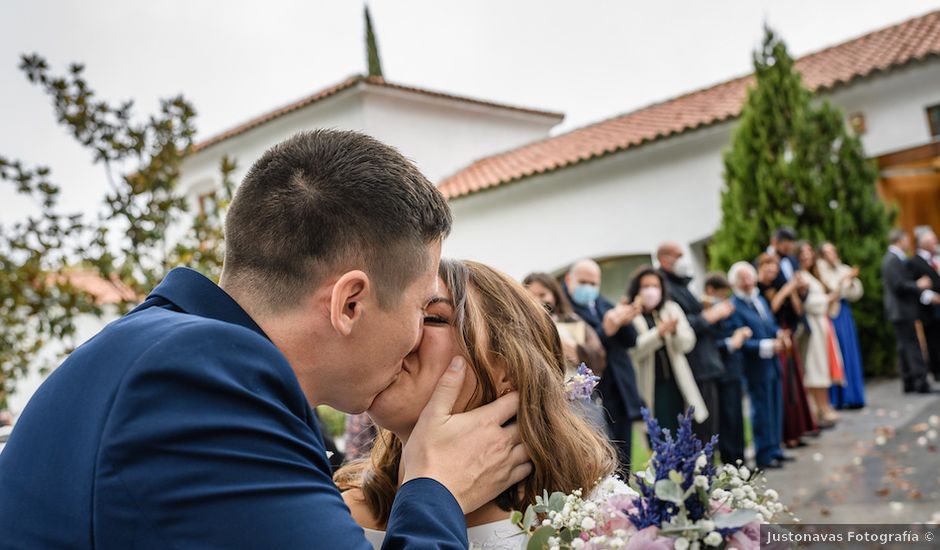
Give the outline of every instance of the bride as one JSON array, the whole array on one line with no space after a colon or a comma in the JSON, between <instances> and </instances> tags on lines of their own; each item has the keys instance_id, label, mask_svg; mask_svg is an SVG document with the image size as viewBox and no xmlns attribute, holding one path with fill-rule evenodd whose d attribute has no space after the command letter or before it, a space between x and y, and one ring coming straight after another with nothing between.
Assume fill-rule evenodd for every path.
<instances>
[{"instance_id":1,"label":"bride","mask_svg":"<svg viewBox=\"0 0 940 550\"><path fill-rule=\"evenodd\" d=\"M336 481L353 516L376 548L380 547L399 480L402 445L406 442L441 373L455 356L462 356L470 364L463 389L455 405L455 412L473 409L511 391L519 392L520 403L518 421L522 438L534 466L533 474L495 500L466 515L470 548L515 549L520 547L522 532L509 521L510 510L524 511L545 490L569 493L580 487L588 495L600 481L615 472L617 455L605 437L581 418L567 402L564 389L565 359L557 332L550 316L525 288L507 276L478 262L441 260L439 285L443 292L428 304L422 342L404 361L403 370L394 383L374 400L368 412L380 429L370 457L349 464L336 473Z\"/></svg>"}]
</instances>

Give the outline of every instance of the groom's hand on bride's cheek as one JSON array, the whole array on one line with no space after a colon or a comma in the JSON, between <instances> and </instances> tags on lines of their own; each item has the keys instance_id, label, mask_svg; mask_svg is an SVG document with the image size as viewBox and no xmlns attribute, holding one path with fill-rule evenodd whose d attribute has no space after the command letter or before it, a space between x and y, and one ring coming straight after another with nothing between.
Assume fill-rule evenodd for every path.
<instances>
[{"instance_id":1,"label":"groom's hand on bride's cheek","mask_svg":"<svg viewBox=\"0 0 940 550\"><path fill-rule=\"evenodd\" d=\"M425 477L437 480L450 490L465 513L476 510L531 473L532 465L522 443L518 423L508 421L516 416L519 404L517 392L512 392L491 403L465 413L451 414L463 384L466 373L466 365L463 359L456 357L443 374L434 393L423 411L403 451L402 459L404 474L403 483L416 478Z\"/></svg>"}]
</instances>

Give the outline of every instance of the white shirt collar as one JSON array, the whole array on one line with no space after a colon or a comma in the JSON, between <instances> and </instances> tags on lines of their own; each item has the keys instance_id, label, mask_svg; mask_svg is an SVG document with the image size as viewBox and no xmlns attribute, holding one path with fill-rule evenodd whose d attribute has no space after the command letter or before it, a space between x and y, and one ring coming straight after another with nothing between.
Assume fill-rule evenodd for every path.
<instances>
[{"instance_id":1,"label":"white shirt collar","mask_svg":"<svg viewBox=\"0 0 940 550\"><path fill-rule=\"evenodd\" d=\"M894 254L902 260L907 260L907 256L905 252L901 249L895 245L889 245L888 251Z\"/></svg>"}]
</instances>

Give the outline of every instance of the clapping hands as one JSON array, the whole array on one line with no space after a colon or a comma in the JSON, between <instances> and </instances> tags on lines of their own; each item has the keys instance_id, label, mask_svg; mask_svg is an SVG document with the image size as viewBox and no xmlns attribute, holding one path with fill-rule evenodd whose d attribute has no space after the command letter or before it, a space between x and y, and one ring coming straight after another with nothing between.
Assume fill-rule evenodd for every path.
<instances>
[{"instance_id":1,"label":"clapping hands","mask_svg":"<svg viewBox=\"0 0 940 550\"><path fill-rule=\"evenodd\" d=\"M664 337L668 335L675 334L678 320L672 317L671 319L662 319L657 325L657 329L661 337Z\"/></svg>"},{"instance_id":2,"label":"clapping hands","mask_svg":"<svg viewBox=\"0 0 940 550\"><path fill-rule=\"evenodd\" d=\"M612 336L624 326L632 322L635 317L639 314L640 308L635 304L630 304L624 296L621 301L604 315L603 322L603 327L605 332L608 336Z\"/></svg>"},{"instance_id":3,"label":"clapping hands","mask_svg":"<svg viewBox=\"0 0 940 550\"><path fill-rule=\"evenodd\" d=\"M753 333L749 327L744 326L736 329L730 338L732 350L737 350L741 348L746 340L752 337Z\"/></svg>"}]
</instances>

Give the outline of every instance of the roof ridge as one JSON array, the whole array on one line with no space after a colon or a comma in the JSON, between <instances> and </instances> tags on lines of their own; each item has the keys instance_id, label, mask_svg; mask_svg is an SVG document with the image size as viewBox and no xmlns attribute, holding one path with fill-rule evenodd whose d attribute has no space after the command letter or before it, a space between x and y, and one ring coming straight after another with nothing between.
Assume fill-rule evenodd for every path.
<instances>
[{"instance_id":1,"label":"roof ridge","mask_svg":"<svg viewBox=\"0 0 940 550\"><path fill-rule=\"evenodd\" d=\"M198 152L248 131L267 122L306 107L311 104L334 95L361 83L384 87L407 92L420 93L430 96L501 109L510 110L540 116L563 118L565 113L516 105L490 100L480 99L443 91L390 81L381 76L372 76L356 73L334 84L322 88L314 92L248 119L244 122L217 133L193 145L193 152Z\"/></svg>"},{"instance_id":2,"label":"roof ridge","mask_svg":"<svg viewBox=\"0 0 940 550\"><path fill-rule=\"evenodd\" d=\"M680 123L680 129L665 125L649 135L629 136L627 132L611 130L615 134L620 133L619 139L609 138L603 147L572 152L566 151L567 157L560 155L545 165L509 170L489 170L496 172L510 172L481 183L474 189L473 184L457 180L461 175L472 171L487 161L498 162L553 141L564 142L579 133L590 134L592 130L601 131L612 125L644 112L664 116L654 110L696 96L704 96L723 87L734 89L755 75L751 72L697 88L663 100L654 102L580 126L559 134L532 141L509 150L478 158L440 181L439 188L450 198L455 198L494 186L579 163L584 160L627 149L639 144L686 132L704 126L725 121L730 117L721 113L715 113L710 120L699 120L692 123ZM814 91L828 90L851 82L858 78L874 75L940 54L940 47L917 54L917 48L909 44L899 59L873 61L870 66L852 70L852 74L845 76L834 74L832 79L813 79L808 83L806 69L813 67L816 60L834 55L833 51L840 50L852 55L848 66L858 65L858 52L852 50L874 37L890 38L900 33L904 38L904 30L919 23L940 27L940 10L933 10L922 15L906 19L900 22L870 31L860 36L810 52L793 60L803 79L804 85ZM929 43L932 38L916 36L918 44ZM733 108L740 113L740 106Z\"/></svg>"}]
</instances>

